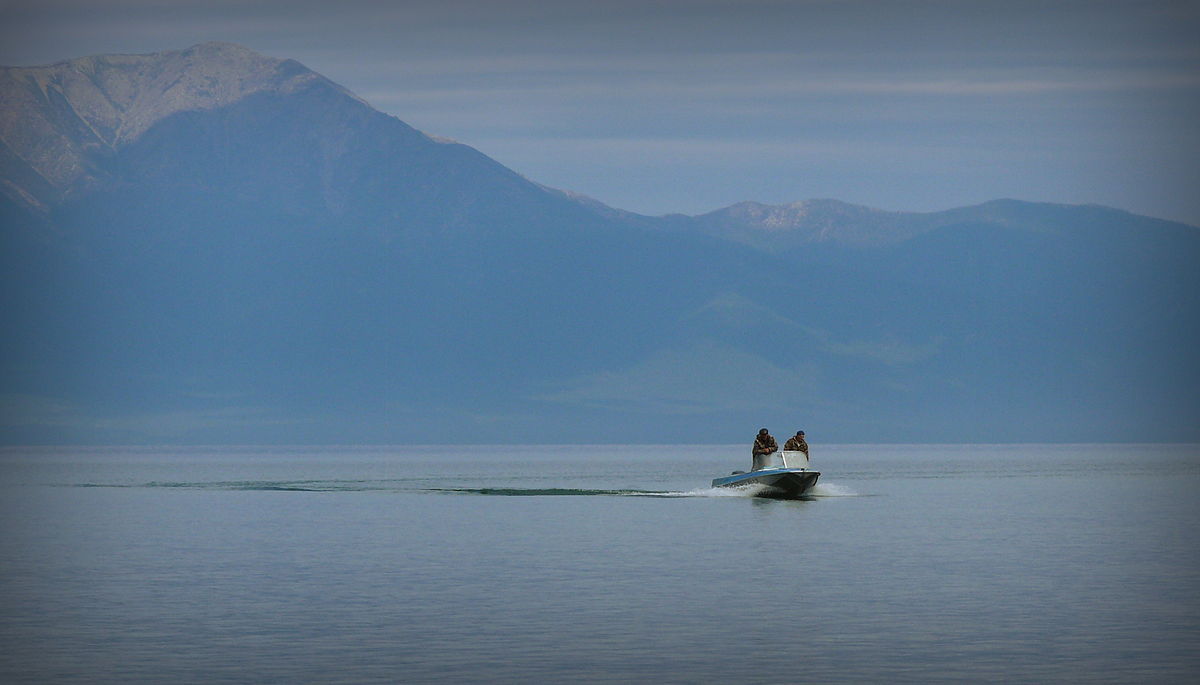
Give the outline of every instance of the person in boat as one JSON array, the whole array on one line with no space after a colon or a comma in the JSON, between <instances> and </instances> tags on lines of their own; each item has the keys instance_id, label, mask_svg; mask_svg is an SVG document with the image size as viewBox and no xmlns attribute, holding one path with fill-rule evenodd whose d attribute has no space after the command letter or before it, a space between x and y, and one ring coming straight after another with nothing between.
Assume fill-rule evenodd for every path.
<instances>
[{"instance_id":1,"label":"person in boat","mask_svg":"<svg viewBox=\"0 0 1200 685\"><path fill-rule=\"evenodd\" d=\"M800 451L804 453L807 459L809 455L809 451L807 443L805 439L805 432L800 429L793 437L789 438L784 447L784 451Z\"/></svg>"},{"instance_id":2,"label":"person in boat","mask_svg":"<svg viewBox=\"0 0 1200 685\"><path fill-rule=\"evenodd\" d=\"M752 450L752 470L756 470L768 466L770 462L770 455L774 454L778 449L778 445L775 439L771 436L766 428L762 428L756 436Z\"/></svg>"}]
</instances>

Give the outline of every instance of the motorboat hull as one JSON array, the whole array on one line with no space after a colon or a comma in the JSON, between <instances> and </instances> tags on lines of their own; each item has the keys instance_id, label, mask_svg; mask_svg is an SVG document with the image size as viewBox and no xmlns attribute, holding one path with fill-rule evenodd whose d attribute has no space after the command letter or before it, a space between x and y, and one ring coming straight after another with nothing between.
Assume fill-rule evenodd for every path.
<instances>
[{"instance_id":1,"label":"motorboat hull","mask_svg":"<svg viewBox=\"0 0 1200 685\"><path fill-rule=\"evenodd\" d=\"M779 499L794 499L801 498L812 490L819 478L820 472L794 468L766 468L746 473L735 473L729 476L714 479L711 484L715 488L754 488L753 496Z\"/></svg>"}]
</instances>

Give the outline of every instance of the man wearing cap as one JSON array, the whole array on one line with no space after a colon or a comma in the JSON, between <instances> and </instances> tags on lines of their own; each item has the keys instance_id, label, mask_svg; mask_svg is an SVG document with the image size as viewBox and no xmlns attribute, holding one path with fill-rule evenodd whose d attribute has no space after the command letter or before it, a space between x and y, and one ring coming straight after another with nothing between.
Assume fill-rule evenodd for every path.
<instances>
[{"instance_id":1,"label":"man wearing cap","mask_svg":"<svg viewBox=\"0 0 1200 685\"><path fill-rule=\"evenodd\" d=\"M809 450L805 438L805 432L801 429L793 437L789 438L784 447L784 451L800 451L804 453L807 459Z\"/></svg>"},{"instance_id":2,"label":"man wearing cap","mask_svg":"<svg viewBox=\"0 0 1200 685\"><path fill-rule=\"evenodd\" d=\"M752 470L757 470L765 467L770 464L770 455L774 453L779 449L776 440L771 436L766 428L762 428L756 436L752 450Z\"/></svg>"}]
</instances>

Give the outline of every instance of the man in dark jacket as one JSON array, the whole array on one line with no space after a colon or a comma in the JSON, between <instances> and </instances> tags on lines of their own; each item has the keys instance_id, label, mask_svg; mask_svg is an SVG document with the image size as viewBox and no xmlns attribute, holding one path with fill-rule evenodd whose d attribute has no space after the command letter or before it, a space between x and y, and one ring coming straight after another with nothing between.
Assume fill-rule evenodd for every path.
<instances>
[{"instance_id":1,"label":"man in dark jacket","mask_svg":"<svg viewBox=\"0 0 1200 685\"><path fill-rule=\"evenodd\" d=\"M762 428L756 436L752 450L752 469L755 470L766 467L770 464L770 455L774 454L778 449L777 441L771 436L766 428Z\"/></svg>"},{"instance_id":2,"label":"man in dark jacket","mask_svg":"<svg viewBox=\"0 0 1200 685\"><path fill-rule=\"evenodd\" d=\"M785 443L784 450L787 451L802 451L808 458L808 446L805 439L805 431L799 431Z\"/></svg>"}]
</instances>

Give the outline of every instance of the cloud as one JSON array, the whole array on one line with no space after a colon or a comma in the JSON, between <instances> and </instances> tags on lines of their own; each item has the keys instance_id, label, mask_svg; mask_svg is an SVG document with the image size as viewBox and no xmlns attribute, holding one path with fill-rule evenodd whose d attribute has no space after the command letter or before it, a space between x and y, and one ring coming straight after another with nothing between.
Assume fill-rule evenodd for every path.
<instances>
[{"instance_id":1,"label":"cloud","mask_svg":"<svg viewBox=\"0 0 1200 685\"><path fill-rule=\"evenodd\" d=\"M944 66L901 66L840 64L838 58L814 59L807 55L747 54L728 55L707 53L681 56L662 54L559 57L545 54L509 55L484 59L451 58L406 60L373 64L376 86L358 94L369 100L449 101L487 97L495 99L539 97L568 102L595 98L720 101L731 98L757 101L802 98L896 95L951 97L1018 97L1048 94L1165 91L1188 91L1200 88L1200 77L1193 61L1176 66L1105 66L1086 64Z\"/></svg>"}]
</instances>

